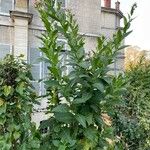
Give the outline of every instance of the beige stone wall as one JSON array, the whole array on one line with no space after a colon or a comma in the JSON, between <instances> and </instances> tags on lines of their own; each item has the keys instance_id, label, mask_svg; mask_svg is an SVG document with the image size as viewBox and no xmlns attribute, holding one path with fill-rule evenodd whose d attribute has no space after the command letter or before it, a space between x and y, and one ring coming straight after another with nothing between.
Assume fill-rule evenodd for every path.
<instances>
[{"instance_id":1,"label":"beige stone wall","mask_svg":"<svg viewBox=\"0 0 150 150\"><path fill-rule=\"evenodd\" d=\"M27 1L29 0L15 0L15 10L26 12L28 11L28 5Z\"/></svg>"},{"instance_id":2,"label":"beige stone wall","mask_svg":"<svg viewBox=\"0 0 150 150\"><path fill-rule=\"evenodd\" d=\"M27 59L28 43L28 20L17 18L15 18L14 29L14 55L16 56L20 56L18 55L23 54L26 61Z\"/></svg>"},{"instance_id":3,"label":"beige stone wall","mask_svg":"<svg viewBox=\"0 0 150 150\"><path fill-rule=\"evenodd\" d=\"M86 52L86 53L90 53L91 51L95 51L97 44L97 37L87 36L83 36L85 40L85 47L84 45Z\"/></svg>"},{"instance_id":4,"label":"beige stone wall","mask_svg":"<svg viewBox=\"0 0 150 150\"><path fill-rule=\"evenodd\" d=\"M108 9L107 11L104 10L103 12L104 7L102 10L101 19L102 27L101 25L102 30L101 31L102 35L106 36L108 39L113 37L113 35L117 30L119 26L120 28L120 21L121 17L117 14L116 10L112 9L113 10L109 9L111 10Z\"/></svg>"},{"instance_id":5,"label":"beige stone wall","mask_svg":"<svg viewBox=\"0 0 150 150\"><path fill-rule=\"evenodd\" d=\"M112 14L113 13L102 12L101 19L102 23L102 27L114 29L116 28L116 24L115 23L116 19L116 15Z\"/></svg>"},{"instance_id":6,"label":"beige stone wall","mask_svg":"<svg viewBox=\"0 0 150 150\"><path fill-rule=\"evenodd\" d=\"M91 0L69 0L68 3L68 8L71 9L72 13L74 14L78 24L79 24L79 28L81 33L91 34L95 34L100 35L101 31L101 1L99 0L92 0L92 3Z\"/></svg>"},{"instance_id":7,"label":"beige stone wall","mask_svg":"<svg viewBox=\"0 0 150 150\"><path fill-rule=\"evenodd\" d=\"M116 31L116 30L112 28L108 28L102 27L101 34L102 35L106 37L107 39L111 39L113 36L113 35Z\"/></svg>"},{"instance_id":8,"label":"beige stone wall","mask_svg":"<svg viewBox=\"0 0 150 150\"><path fill-rule=\"evenodd\" d=\"M85 38L85 49L87 53L92 50L96 50L95 49L97 45L97 37L100 36L101 32L101 1L99 0L92 0L92 2L91 4L91 0L68 0L67 7L67 8L71 10L74 15L75 20L76 19L79 26L79 31L81 35Z\"/></svg>"}]
</instances>

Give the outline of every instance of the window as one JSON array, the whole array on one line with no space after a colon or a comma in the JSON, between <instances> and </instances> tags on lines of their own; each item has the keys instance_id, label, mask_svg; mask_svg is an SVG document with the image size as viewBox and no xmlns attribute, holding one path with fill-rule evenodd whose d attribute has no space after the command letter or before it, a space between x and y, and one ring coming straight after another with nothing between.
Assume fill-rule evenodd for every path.
<instances>
[{"instance_id":1,"label":"window","mask_svg":"<svg viewBox=\"0 0 150 150\"><path fill-rule=\"evenodd\" d=\"M0 44L0 59L3 59L6 55L10 53L11 47L10 45L6 44Z\"/></svg>"},{"instance_id":2,"label":"window","mask_svg":"<svg viewBox=\"0 0 150 150\"><path fill-rule=\"evenodd\" d=\"M11 9L12 11L14 0L0 0L0 13L8 14Z\"/></svg>"},{"instance_id":3,"label":"window","mask_svg":"<svg viewBox=\"0 0 150 150\"><path fill-rule=\"evenodd\" d=\"M34 80L33 83L33 87L34 85L36 92L37 90L37 94L41 95L41 83L38 82L38 80L42 78L41 69L42 71L42 63L37 61L37 57L38 58L43 54L36 48L30 48L29 51L28 60L29 62L32 66L31 72Z\"/></svg>"}]
</instances>

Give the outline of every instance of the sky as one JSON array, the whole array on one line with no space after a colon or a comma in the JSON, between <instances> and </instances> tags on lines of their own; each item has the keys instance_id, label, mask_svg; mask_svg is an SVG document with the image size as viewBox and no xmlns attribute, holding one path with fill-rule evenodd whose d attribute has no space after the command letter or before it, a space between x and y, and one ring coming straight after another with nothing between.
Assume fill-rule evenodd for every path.
<instances>
[{"instance_id":1,"label":"sky","mask_svg":"<svg viewBox=\"0 0 150 150\"><path fill-rule=\"evenodd\" d=\"M132 5L133 4L136 2L138 7L137 8L135 12L135 16L136 18L132 23L131 29L133 30L132 34L126 39L125 43L131 45L135 46L139 46L141 49L150 50L150 0L119 0L120 2L121 11L126 15L128 11L129 12ZM114 5L116 1L117 0L112 0L112 7L116 7Z\"/></svg>"}]
</instances>

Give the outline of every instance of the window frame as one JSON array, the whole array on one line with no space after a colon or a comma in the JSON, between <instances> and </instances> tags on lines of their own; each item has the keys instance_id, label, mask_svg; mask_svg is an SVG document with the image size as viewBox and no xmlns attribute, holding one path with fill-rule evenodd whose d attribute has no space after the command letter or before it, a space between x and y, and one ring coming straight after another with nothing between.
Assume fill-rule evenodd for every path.
<instances>
[{"instance_id":1,"label":"window frame","mask_svg":"<svg viewBox=\"0 0 150 150\"><path fill-rule=\"evenodd\" d=\"M10 16L10 13L8 12L8 13L4 12L1 11L1 7L0 7L0 15L4 15L4 16ZM15 0L12 0L12 7L11 10L14 10L14 7L16 7L14 5L15 4ZM0 5L1 5L1 0L0 0ZM9 11L11 11L9 10Z\"/></svg>"}]
</instances>

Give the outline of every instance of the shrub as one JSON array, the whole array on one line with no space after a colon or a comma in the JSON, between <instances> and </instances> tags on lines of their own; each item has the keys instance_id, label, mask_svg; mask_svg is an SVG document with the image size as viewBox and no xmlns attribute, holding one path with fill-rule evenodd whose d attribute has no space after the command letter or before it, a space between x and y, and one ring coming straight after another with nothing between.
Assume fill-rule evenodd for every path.
<instances>
[{"instance_id":1,"label":"shrub","mask_svg":"<svg viewBox=\"0 0 150 150\"><path fill-rule=\"evenodd\" d=\"M85 53L84 46L84 39L78 35L78 26L74 20L70 12L62 12L60 5L56 6L54 0L44 0L40 3L38 3L38 9L42 20L46 29L46 31L41 38L43 45L40 49L45 56L43 59L48 65L48 78L44 81L46 89L49 105L46 112L52 116L49 119L44 121L40 128L47 126L49 130L47 134L43 138L43 145L41 145L41 149L66 150L77 150L84 149L82 150L114 149L123 149L116 145L116 138L113 131L114 129L111 124L111 119L114 115L116 106L120 104L122 99L123 85L124 83L121 76L116 77L108 75L109 69L109 65L112 64L119 50L125 48L121 44L125 37L132 32L127 30L129 29L135 5L133 6L128 19L124 17L124 22L125 24L123 29L119 29L117 33L114 35L112 40L107 41L105 37L98 37L98 45L96 49L90 57ZM63 36L66 40L69 48L66 52L68 58L64 66L60 60L60 58L64 45L59 45L57 41L59 35ZM64 74L64 70L67 66L72 69L68 74Z\"/></svg>"},{"instance_id":2,"label":"shrub","mask_svg":"<svg viewBox=\"0 0 150 150\"><path fill-rule=\"evenodd\" d=\"M150 108L150 63L146 60L142 58L137 64L132 67L132 65L130 68L125 74L127 85L127 90L124 96L125 98L125 105L122 107L120 107L116 115L116 119L115 122L118 135L122 135L122 139L126 146L126 149L133 150L137 149L138 150L149 150L150 148L150 112L149 114Z\"/></svg>"},{"instance_id":3,"label":"shrub","mask_svg":"<svg viewBox=\"0 0 150 150\"><path fill-rule=\"evenodd\" d=\"M33 107L33 104L36 103L35 99L36 97L35 93L30 81L31 77L31 75L29 69L30 69L28 65L20 58L22 57L16 58L12 57L14 56L9 55L4 58L4 59L0 61L0 149L3 150L18 150L37 149L39 146L38 134L35 132L35 128L34 124L31 123L31 115Z\"/></svg>"}]
</instances>

